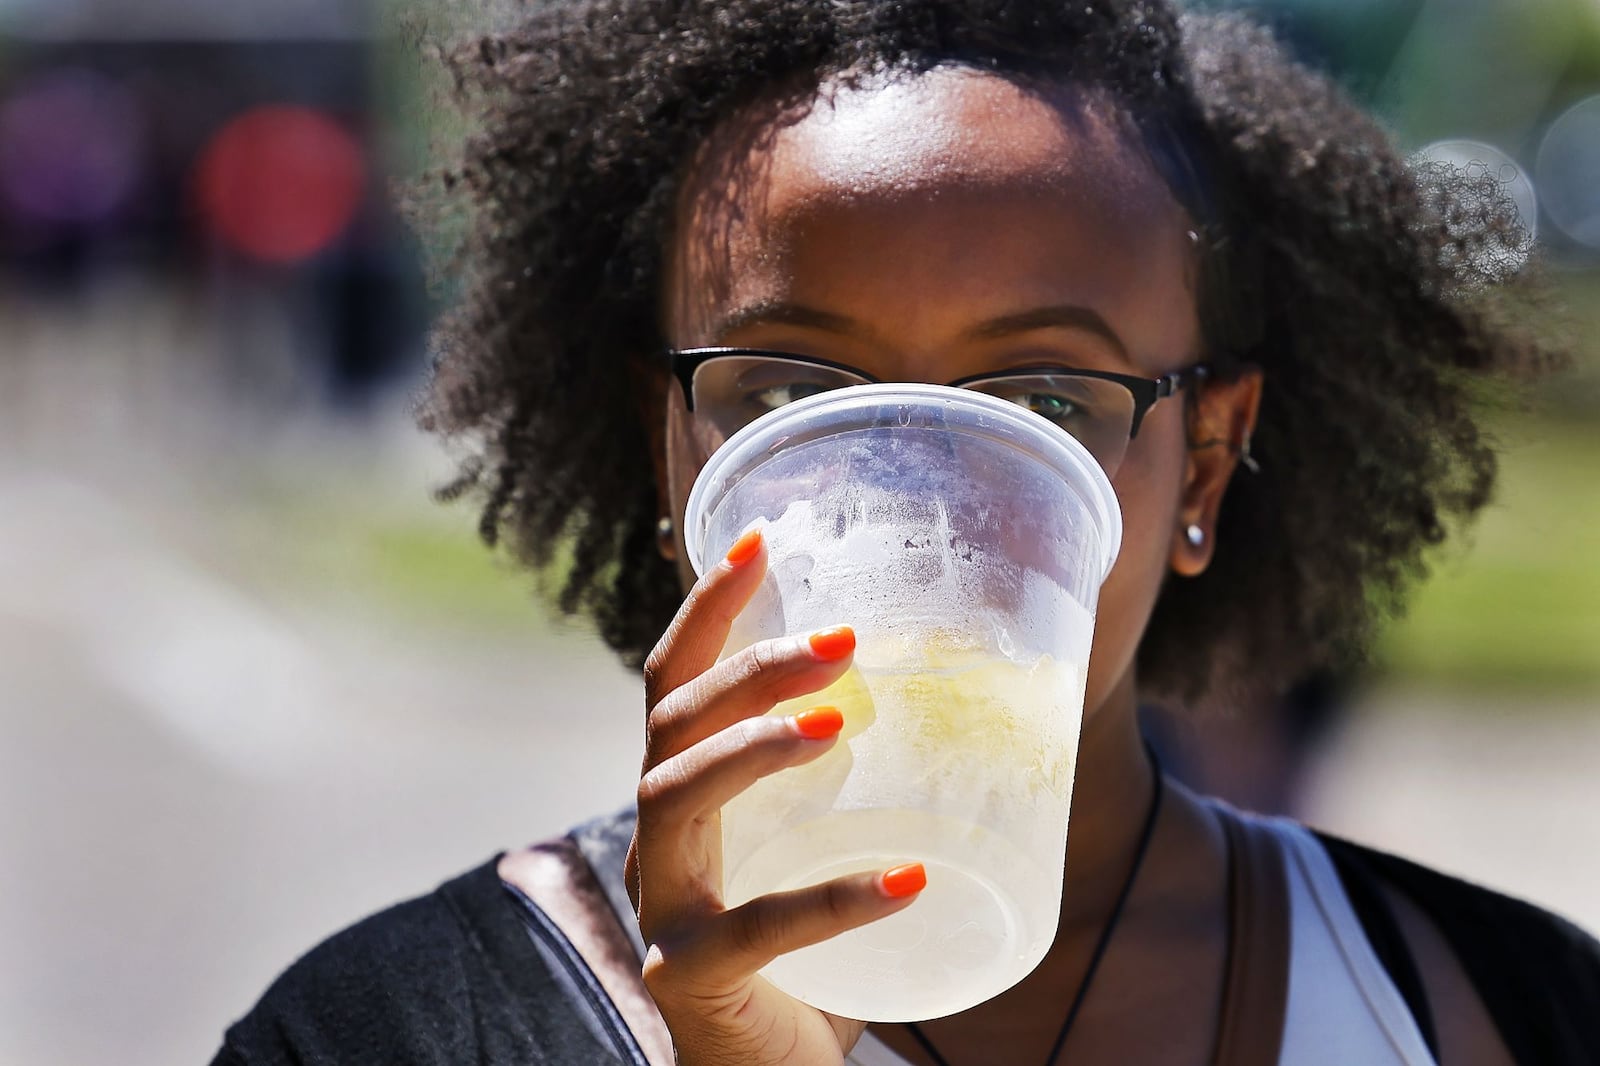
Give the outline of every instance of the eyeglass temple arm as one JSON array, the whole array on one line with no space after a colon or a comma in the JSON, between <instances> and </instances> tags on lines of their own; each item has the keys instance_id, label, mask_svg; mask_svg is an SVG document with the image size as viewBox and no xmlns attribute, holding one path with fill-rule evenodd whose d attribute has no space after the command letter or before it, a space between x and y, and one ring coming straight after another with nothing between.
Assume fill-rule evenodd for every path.
<instances>
[{"instance_id":1,"label":"eyeglass temple arm","mask_svg":"<svg viewBox=\"0 0 1600 1066\"><path fill-rule=\"evenodd\" d=\"M1157 400L1173 394L1193 382L1205 380L1209 375L1209 367L1202 365L1193 365L1164 375L1156 380L1155 400Z\"/></svg>"},{"instance_id":2,"label":"eyeglass temple arm","mask_svg":"<svg viewBox=\"0 0 1600 1066\"><path fill-rule=\"evenodd\" d=\"M1157 401L1174 394L1194 381L1201 381L1209 376L1209 367L1202 365L1193 365L1161 376L1152 382L1154 389L1148 395L1148 401L1137 406L1134 413L1133 423L1130 430L1130 439L1136 438L1144 417Z\"/></svg>"}]
</instances>

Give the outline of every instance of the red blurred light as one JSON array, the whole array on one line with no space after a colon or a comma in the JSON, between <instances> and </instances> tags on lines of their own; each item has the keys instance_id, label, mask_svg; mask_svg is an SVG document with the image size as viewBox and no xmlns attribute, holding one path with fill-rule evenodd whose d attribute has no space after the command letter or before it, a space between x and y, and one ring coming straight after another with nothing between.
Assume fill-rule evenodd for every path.
<instances>
[{"instance_id":1,"label":"red blurred light","mask_svg":"<svg viewBox=\"0 0 1600 1066\"><path fill-rule=\"evenodd\" d=\"M199 204L213 230L224 241L250 256L273 263L292 263L312 256L333 242L349 224L361 200L366 172L360 147L353 136L332 118L306 107L264 106L245 112L223 126L203 150L197 163L195 183Z\"/></svg>"}]
</instances>

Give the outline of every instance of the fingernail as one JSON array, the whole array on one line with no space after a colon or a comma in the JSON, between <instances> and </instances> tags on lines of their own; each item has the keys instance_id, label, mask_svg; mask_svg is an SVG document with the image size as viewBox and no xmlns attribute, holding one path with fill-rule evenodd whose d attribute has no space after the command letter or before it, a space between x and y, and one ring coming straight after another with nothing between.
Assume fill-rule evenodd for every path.
<instances>
[{"instance_id":1,"label":"fingernail","mask_svg":"<svg viewBox=\"0 0 1600 1066\"><path fill-rule=\"evenodd\" d=\"M911 863L892 868L881 875L880 884L885 894L891 898L902 898L916 894L925 888L927 881L925 869L921 863Z\"/></svg>"},{"instance_id":2,"label":"fingernail","mask_svg":"<svg viewBox=\"0 0 1600 1066\"><path fill-rule=\"evenodd\" d=\"M855 649L856 639L852 628L846 624L817 631L811 634L808 640L813 655L818 659L824 661L832 661L844 658Z\"/></svg>"},{"instance_id":3,"label":"fingernail","mask_svg":"<svg viewBox=\"0 0 1600 1066\"><path fill-rule=\"evenodd\" d=\"M753 528L748 530L739 537L728 550L725 555L725 561L732 567L738 567L747 563L757 555L761 546L761 528Z\"/></svg>"},{"instance_id":4,"label":"fingernail","mask_svg":"<svg viewBox=\"0 0 1600 1066\"><path fill-rule=\"evenodd\" d=\"M795 729L803 738L816 740L827 739L837 735L842 730L844 723L843 716L837 707L830 706L819 706L798 712L791 719Z\"/></svg>"}]
</instances>

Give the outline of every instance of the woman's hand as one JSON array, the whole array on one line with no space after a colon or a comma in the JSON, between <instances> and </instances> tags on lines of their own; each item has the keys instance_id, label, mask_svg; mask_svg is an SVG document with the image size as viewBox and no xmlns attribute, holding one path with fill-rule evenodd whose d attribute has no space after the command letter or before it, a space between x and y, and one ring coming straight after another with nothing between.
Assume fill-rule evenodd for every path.
<instances>
[{"instance_id":1,"label":"woman's hand","mask_svg":"<svg viewBox=\"0 0 1600 1066\"><path fill-rule=\"evenodd\" d=\"M921 867L898 868L889 875L856 874L807 888L757 898L730 910L722 904L720 807L765 775L818 757L834 745L843 720L834 708L818 708L785 718L765 715L776 703L824 688L849 669L855 638L847 626L759 643L717 664L733 619L755 593L766 568L760 531L747 532L694 588L645 665L648 740L638 795L638 828L628 857L627 880L647 948L643 978L670 1031L681 1066L838 1066L865 1024L828 1015L787 996L755 973L778 954L806 946L903 909L921 888Z\"/></svg>"}]
</instances>

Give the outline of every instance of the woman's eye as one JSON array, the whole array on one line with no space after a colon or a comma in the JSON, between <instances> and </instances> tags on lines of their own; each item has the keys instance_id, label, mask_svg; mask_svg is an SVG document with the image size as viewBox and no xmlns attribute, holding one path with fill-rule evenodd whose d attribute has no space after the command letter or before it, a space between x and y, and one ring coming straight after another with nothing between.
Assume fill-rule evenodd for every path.
<instances>
[{"instance_id":1,"label":"woman's eye","mask_svg":"<svg viewBox=\"0 0 1600 1066\"><path fill-rule=\"evenodd\" d=\"M1054 422L1063 423L1081 417L1087 413L1083 406L1071 398L1057 393L1032 391L1008 394L1005 398Z\"/></svg>"},{"instance_id":2,"label":"woman's eye","mask_svg":"<svg viewBox=\"0 0 1600 1066\"><path fill-rule=\"evenodd\" d=\"M773 410L807 397L819 394L828 390L828 386L816 382L798 381L771 385L752 390L748 394L748 401L767 410Z\"/></svg>"}]
</instances>

